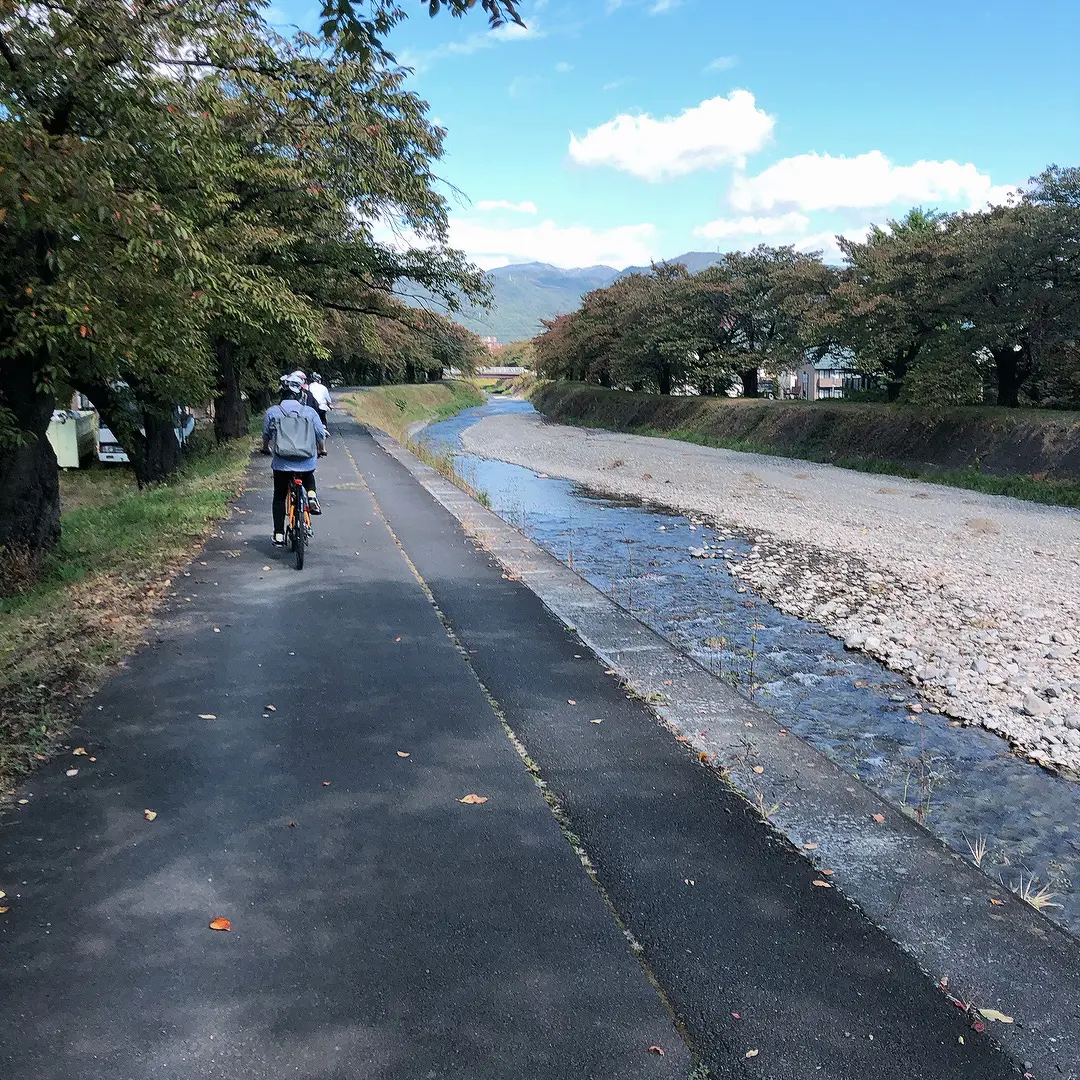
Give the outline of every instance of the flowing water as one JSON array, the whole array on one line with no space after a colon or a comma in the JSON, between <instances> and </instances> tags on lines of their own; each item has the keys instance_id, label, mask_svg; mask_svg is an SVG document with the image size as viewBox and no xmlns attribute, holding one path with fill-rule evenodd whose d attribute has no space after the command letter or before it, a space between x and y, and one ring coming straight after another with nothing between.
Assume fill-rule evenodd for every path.
<instances>
[{"instance_id":1,"label":"flowing water","mask_svg":"<svg viewBox=\"0 0 1080 1080\"><path fill-rule=\"evenodd\" d=\"M750 552L753 543L732 528L710 528L688 517L651 506L599 496L569 482L514 465L460 452L460 432L489 415L533 412L528 402L493 397L488 403L426 428L420 438L435 453L456 452L459 471L489 496L493 511L710 671L730 683L840 765L903 808L957 850L967 855L985 837L984 869L1007 885L1032 882L1056 893L1047 914L1074 932L1080 932L1080 893L1071 883L1080 873L1080 784L1061 779L1012 755L1007 744L982 728L954 726L946 717L910 709L919 699L909 682L866 656L848 651L817 624L781 613L732 577L723 559L697 560L689 551L706 543L739 554Z\"/></svg>"}]
</instances>

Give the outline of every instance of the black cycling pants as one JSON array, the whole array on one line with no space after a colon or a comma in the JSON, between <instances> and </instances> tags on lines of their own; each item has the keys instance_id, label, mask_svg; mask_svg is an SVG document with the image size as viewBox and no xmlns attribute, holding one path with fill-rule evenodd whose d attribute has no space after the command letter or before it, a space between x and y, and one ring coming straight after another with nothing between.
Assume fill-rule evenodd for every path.
<instances>
[{"instance_id":1,"label":"black cycling pants","mask_svg":"<svg viewBox=\"0 0 1080 1080\"><path fill-rule=\"evenodd\" d=\"M273 470L274 483L273 510L274 534L280 534L284 532L285 511L287 494L294 477L298 475L302 478L305 488L309 492L316 490L314 471L295 473L284 470Z\"/></svg>"}]
</instances>

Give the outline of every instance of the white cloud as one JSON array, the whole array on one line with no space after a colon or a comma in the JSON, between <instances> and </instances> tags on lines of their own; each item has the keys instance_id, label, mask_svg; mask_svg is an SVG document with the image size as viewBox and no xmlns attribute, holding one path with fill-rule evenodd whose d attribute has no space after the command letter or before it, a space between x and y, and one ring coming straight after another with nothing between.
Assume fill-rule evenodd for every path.
<instances>
[{"instance_id":1,"label":"white cloud","mask_svg":"<svg viewBox=\"0 0 1080 1080\"><path fill-rule=\"evenodd\" d=\"M742 164L745 155L761 149L769 139L776 121L756 105L754 96L746 90L734 90L727 97L716 96L675 116L657 120L647 114L639 115L620 114L610 121L590 130L580 139L571 132L569 156L580 165L607 165L650 181L675 177L727 163Z\"/></svg>"},{"instance_id":2,"label":"white cloud","mask_svg":"<svg viewBox=\"0 0 1080 1080\"><path fill-rule=\"evenodd\" d=\"M820 232L811 235L805 236L794 242L794 246L797 251L804 252L821 251L823 261L829 264L837 265L843 263L843 256L837 241L837 232ZM870 230L870 225L861 227L844 229L840 234L848 239L860 242L865 240Z\"/></svg>"},{"instance_id":3,"label":"white cloud","mask_svg":"<svg viewBox=\"0 0 1080 1080\"><path fill-rule=\"evenodd\" d=\"M738 57L733 55L724 55L715 58L705 68L706 71L719 71L728 70L734 67L738 64Z\"/></svg>"},{"instance_id":4,"label":"white cloud","mask_svg":"<svg viewBox=\"0 0 1080 1080\"><path fill-rule=\"evenodd\" d=\"M466 214L453 214L450 219L446 245L462 251L474 262L486 270L509 264L538 261L566 268L605 264L620 269L629 265L648 265L658 254L660 233L655 225L647 222L604 229L583 225L562 226L550 219L519 226L502 227ZM422 236L398 220L386 216L366 222L374 240L400 251L409 248L428 249L437 246L432 238Z\"/></svg>"},{"instance_id":5,"label":"white cloud","mask_svg":"<svg viewBox=\"0 0 1080 1080\"><path fill-rule=\"evenodd\" d=\"M534 18L527 27L512 23L507 23L493 29L475 32L460 40L446 42L432 49L418 52L403 49L398 55L399 64L422 73L435 61L444 57L470 55L505 42L535 40L546 36L546 32L541 29Z\"/></svg>"},{"instance_id":6,"label":"white cloud","mask_svg":"<svg viewBox=\"0 0 1080 1080\"><path fill-rule=\"evenodd\" d=\"M555 71L560 74L569 72L573 69L573 65L566 61L559 61L555 66Z\"/></svg>"},{"instance_id":7,"label":"white cloud","mask_svg":"<svg viewBox=\"0 0 1080 1080\"><path fill-rule=\"evenodd\" d=\"M954 161L921 161L905 166L893 164L881 151L874 150L851 158L809 153L781 160L756 176L736 175L730 194L731 205L742 212L771 211L777 208L795 208L806 211L846 208L874 208L898 205L924 204L975 207L983 205L990 199L1003 197L1004 189L991 183L990 177L971 164L960 164Z\"/></svg>"},{"instance_id":8,"label":"white cloud","mask_svg":"<svg viewBox=\"0 0 1080 1080\"><path fill-rule=\"evenodd\" d=\"M694 228L693 234L712 239L725 239L733 237L774 237L784 235L790 236L805 233L810 224L810 220L806 215L796 212L791 212L783 215L760 217L722 218Z\"/></svg>"},{"instance_id":9,"label":"white cloud","mask_svg":"<svg viewBox=\"0 0 1080 1080\"><path fill-rule=\"evenodd\" d=\"M492 211L503 210L516 213L529 214L538 214L537 204L528 200L516 203L503 199L497 200L481 200L476 203L477 210L488 212Z\"/></svg>"},{"instance_id":10,"label":"white cloud","mask_svg":"<svg viewBox=\"0 0 1080 1080\"><path fill-rule=\"evenodd\" d=\"M518 262L540 261L566 268L605 264L620 268L630 265L648 264L656 254L658 231L652 223L645 223L598 229L583 225L561 226L549 219L525 226L502 229L465 217L452 217L450 224L450 245L466 252L473 260L486 269Z\"/></svg>"},{"instance_id":11,"label":"white cloud","mask_svg":"<svg viewBox=\"0 0 1080 1080\"><path fill-rule=\"evenodd\" d=\"M632 77L625 77L606 82L601 89L605 92L614 91L632 83L634 81Z\"/></svg>"},{"instance_id":12,"label":"white cloud","mask_svg":"<svg viewBox=\"0 0 1080 1080\"><path fill-rule=\"evenodd\" d=\"M655 0L649 10L649 14L654 15L663 14L673 10L681 5L682 0Z\"/></svg>"}]
</instances>

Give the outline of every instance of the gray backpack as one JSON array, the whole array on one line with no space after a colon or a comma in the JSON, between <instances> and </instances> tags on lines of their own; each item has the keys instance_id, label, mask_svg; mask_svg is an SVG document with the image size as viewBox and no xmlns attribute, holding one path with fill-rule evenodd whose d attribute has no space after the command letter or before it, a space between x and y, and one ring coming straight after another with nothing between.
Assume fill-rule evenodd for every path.
<instances>
[{"instance_id":1,"label":"gray backpack","mask_svg":"<svg viewBox=\"0 0 1080 1080\"><path fill-rule=\"evenodd\" d=\"M283 414L275 419L274 441L273 448L274 455L285 460L303 460L315 457L317 452L316 430L312 419L300 411L292 412L282 410Z\"/></svg>"}]
</instances>

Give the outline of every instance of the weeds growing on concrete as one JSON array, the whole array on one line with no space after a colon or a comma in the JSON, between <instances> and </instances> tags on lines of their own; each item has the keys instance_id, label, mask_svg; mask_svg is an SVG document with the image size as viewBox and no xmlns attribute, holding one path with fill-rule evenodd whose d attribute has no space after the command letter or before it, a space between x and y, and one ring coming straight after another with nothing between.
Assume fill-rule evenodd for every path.
<instances>
[{"instance_id":1,"label":"weeds growing on concrete","mask_svg":"<svg viewBox=\"0 0 1080 1080\"><path fill-rule=\"evenodd\" d=\"M1044 912L1051 908L1059 908L1063 906L1053 901L1059 894L1051 890L1049 885L1040 885L1038 877L1033 874L1029 874L1026 879L1022 873L1019 880L1007 886L1018 897L1040 912Z\"/></svg>"},{"instance_id":2,"label":"weeds growing on concrete","mask_svg":"<svg viewBox=\"0 0 1080 1080\"><path fill-rule=\"evenodd\" d=\"M987 838L984 836L979 836L973 844L970 839L965 836L964 838L976 866L980 868L987 853Z\"/></svg>"}]
</instances>

